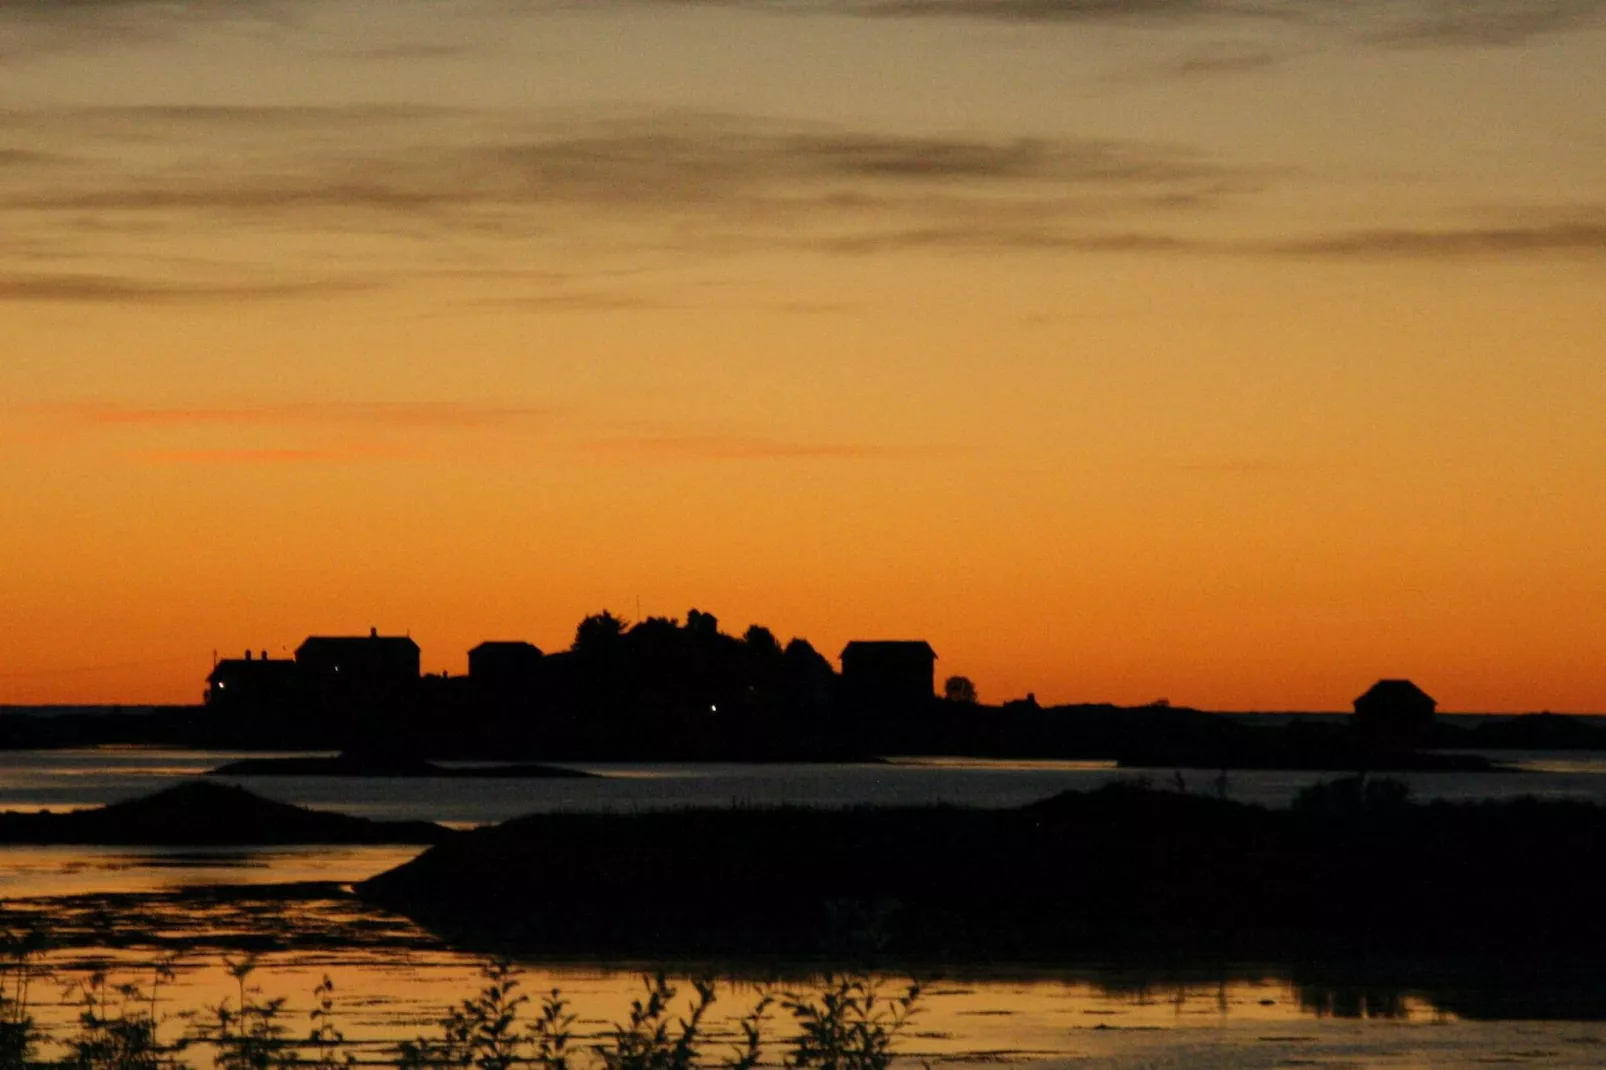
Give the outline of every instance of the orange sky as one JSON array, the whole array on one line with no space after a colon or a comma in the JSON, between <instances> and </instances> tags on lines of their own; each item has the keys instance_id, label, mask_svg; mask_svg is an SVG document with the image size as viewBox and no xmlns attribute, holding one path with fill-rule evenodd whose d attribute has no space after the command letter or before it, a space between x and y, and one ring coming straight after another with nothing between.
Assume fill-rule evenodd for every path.
<instances>
[{"instance_id":1,"label":"orange sky","mask_svg":"<svg viewBox=\"0 0 1606 1070\"><path fill-rule=\"evenodd\" d=\"M1231 709L1340 708L1379 676L1411 676L1451 710L1606 709L1606 110L1606 3L1265 2L1258 16L1177 0L1138 3L521 3L424 0L161 4L134 2L0 8L0 703L194 701L214 651L290 651L310 632L411 631L430 670L459 671L480 639L524 637L558 650L586 612L715 613L733 633L756 621L834 654L848 638L924 637L989 700L1152 701Z\"/></svg>"}]
</instances>

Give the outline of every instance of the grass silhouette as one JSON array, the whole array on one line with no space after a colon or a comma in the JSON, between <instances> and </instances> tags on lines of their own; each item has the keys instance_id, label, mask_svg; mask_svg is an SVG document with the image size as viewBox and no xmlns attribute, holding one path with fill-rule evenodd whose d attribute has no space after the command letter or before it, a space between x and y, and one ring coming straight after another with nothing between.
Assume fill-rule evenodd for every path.
<instances>
[{"instance_id":1,"label":"grass silhouette","mask_svg":"<svg viewBox=\"0 0 1606 1070\"><path fill-rule=\"evenodd\" d=\"M519 968L500 957L482 964L479 989L439 1018L434 1033L398 1043L379 1062L366 1057L361 1065L417 1070L745 1070L778 1063L785 1070L888 1070L896 1041L915 1010L920 988L912 983L899 997L884 998L872 977L826 975L816 987L763 992L738 1024L742 1040L727 1051L714 1050L725 1042L706 1029L707 1014L717 999L717 985L709 978L690 979L693 997L685 1013L674 1013L680 990L661 972L643 976L643 994L633 1002L627 1015L590 1044L578 1043L567 1002L558 988L543 996L533 1017L524 1017L531 1000L523 993ZM75 1033L47 1036L34 1022L30 1000L33 986L52 975L37 962L39 939L8 938L0 971L0 1070L196 1070L187 1054L209 1047L214 1070L343 1070L358 1065L340 1027L333 983L327 975L313 991L307 1034L293 1037L285 998L264 999L253 980L259 965L254 955L222 960L236 984L236 996L200 1010L162 1016L157 991L176 976L172 956L155 963L149 986L114 979L102 968L74 978L69 987L82 1007ZM769 1010L779 1006L793 1026L786 1034L771 1033ZM165 1022L182 1022L186 1030L169 1040L161 1036ZM61 1058L43 1061L38 1054L45 1045L63 1051Z\"/></svg>"}]
</instances>

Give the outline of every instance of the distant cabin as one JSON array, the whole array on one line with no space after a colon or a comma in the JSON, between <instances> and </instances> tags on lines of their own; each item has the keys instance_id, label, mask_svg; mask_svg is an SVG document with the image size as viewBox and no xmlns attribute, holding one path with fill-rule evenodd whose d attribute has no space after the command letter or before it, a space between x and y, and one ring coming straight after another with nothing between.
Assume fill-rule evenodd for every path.
<instances>
[{"instance_id":1,"label":"distant cabin","mask_svg":"<svg viewBox=\"0 0 1606 1070\"><path fill-rule=\"evenodd\" d=\"M527 686L536 678L541 668L543 652L533 644L523 641L485 641L471 649L468 654L469 676L476 686L499 691Z\"/></svg>"},{"instance_id":2,"label":"distant cabin","mask_svg":"<svg viewBox=\"0 0 1606 1070\"><path fill-rule=\"evenodd\" d=\"M254 658L248 650L243 658L219 660L207 678L206 704L220 711L261 711L289 709L301 696L300 685L301 679L295 662L288 659L271 660L264 650L260 658Z\"/></svg>"},{"instance_id":3,"label":"distant cabin","mask_svg":"<svg viewBox=\"0 0 1606 1070\"><path fill-rule=\"evenodd\" d=\"M1414 746L1426 740L1431 732L1436 713L1436 701L1411 681L1402 679L1384 679L1377 682L1365 693L1354 700L1354 727L1364 738L1375 743L1396 746Z\"/></svg>"},{"instance_id":4,"label":"distant cabin","mask_svg":"<svg viewBox=\"0 0 1606 1070\"><path fill-rule=\"evenodd\" d=\"M327 703L345 706L373 706L391 702L412 694L420 681L420 648L410 637L382 636L372 628L368 636L316 636L307 638L296 651L295 660L307 685Z\"/></svg>"},{"instance_id":5,"label":"distant cabin","mask_svg":"<svg viewBox=\"0 0 1606 1070\"><path fill-rule=\"evenodd\" d=\"M885 710L904 710L930 704L934 698L936 653L926 641L883 641L850 641L841 653L842 683L849 702L862 709Z\"/></svg>"}]
</instances>

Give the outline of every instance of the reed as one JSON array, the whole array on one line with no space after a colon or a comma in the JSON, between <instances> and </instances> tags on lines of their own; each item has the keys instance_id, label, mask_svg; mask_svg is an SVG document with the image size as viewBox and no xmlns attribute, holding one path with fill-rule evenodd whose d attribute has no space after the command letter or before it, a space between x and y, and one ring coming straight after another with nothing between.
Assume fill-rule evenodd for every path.
<instances>
[{"instance_id":1,"label":"reed","mask_svg":"<svg viewBox=\"0 0 1606 1070\"><path fill-rule=\"evenodd\" d=\"M212 1006L166 1015L160 1011L160 988L176 979L176 961L169 956L154 963L149 982L120 981L102 967L71 977L64 989L81 1006L75 1032L54 1037L40 1031L30 1009L30 990L52 974L38 963L38 938L7 937L0 974L0 1070L199 1070L192 1058L208 1051L213 1070L351 1070L357 1066L428 1070L755 1070L762 1065L791 1070L888 1070L895 1042L916 1009L920 988L912 984L892 998L883 995L875 979L860 975L827 975L815 986L762 991L739 1022L737 1043L708 1030L708 1013L718 999L718 986L709 978L690 979L690 999L679 1012L681 988L661 972L643 976L643 991L623 1018L586 1043L574 1033L575 1019L561 990L553 989L532 1006L517 965L500 957L482 965L479 989L443 1014L434 1031L360 1060L339 1024L334 984L327 975L313 991L307 1034L294 1037L285 998L264 998L254 980L259 964L254 955L223 959L223 966L236 983L235 995ZM791 1029L775 1029L770 1013L778 1007ZM182 1026L169 1040L162 1029L172 1021ZM41 1048L62 1053L55 1059L40 1058Z\"/></svg>"}]
</instances>

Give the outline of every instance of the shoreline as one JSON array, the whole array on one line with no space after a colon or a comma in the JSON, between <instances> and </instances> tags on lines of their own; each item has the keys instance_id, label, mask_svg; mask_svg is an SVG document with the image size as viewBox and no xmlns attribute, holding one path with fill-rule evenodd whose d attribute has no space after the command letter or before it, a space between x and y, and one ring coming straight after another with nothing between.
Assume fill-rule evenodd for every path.
<instances>
[{"instance_id":1,"label":"shoreline","mask_svg":"<svg viewBox=\"0 0 1606 1070\"><path fill-rule=\"evenodd\" d=\"M1149 951L1120 954L1023 957L932 958L891 956L831 957L660 954L520 953L510 957L522 969L578 970L631 977L662 972L675 977L713 976L744 984L806 982L846 970L884 978L913 977L928 983L1082 983L1113 994L1225 984L1279 983L1327 1003L1361 997L1384 1003L1407 997L1426 999L1439 1009L1472 1019L1606 1020L1606 963L1573 963L1561 970L1550 960L1484 956L1328 955L1321 958ZM297 882L278 886L243 886L149 894L115 894L0 901L11 925L32 923L55 936L45 949L74 963L82 950L113 950L129 969L181 950L192 960L243 953L300 956L310 953L348 952L356 957L352 965L409 961L417 957L458 965L485 960L484 950L456 945L364 904L327 882ZM177 915L196 918L196 930L157 936ZM268 931L249 932L238 924L252 918ZM195 939L207 925L217 925L214 940ZM107 922L115 924L116 942L106 943ZM345 908L363 906L358 920Z\"/></svg>"}]
</instances>

